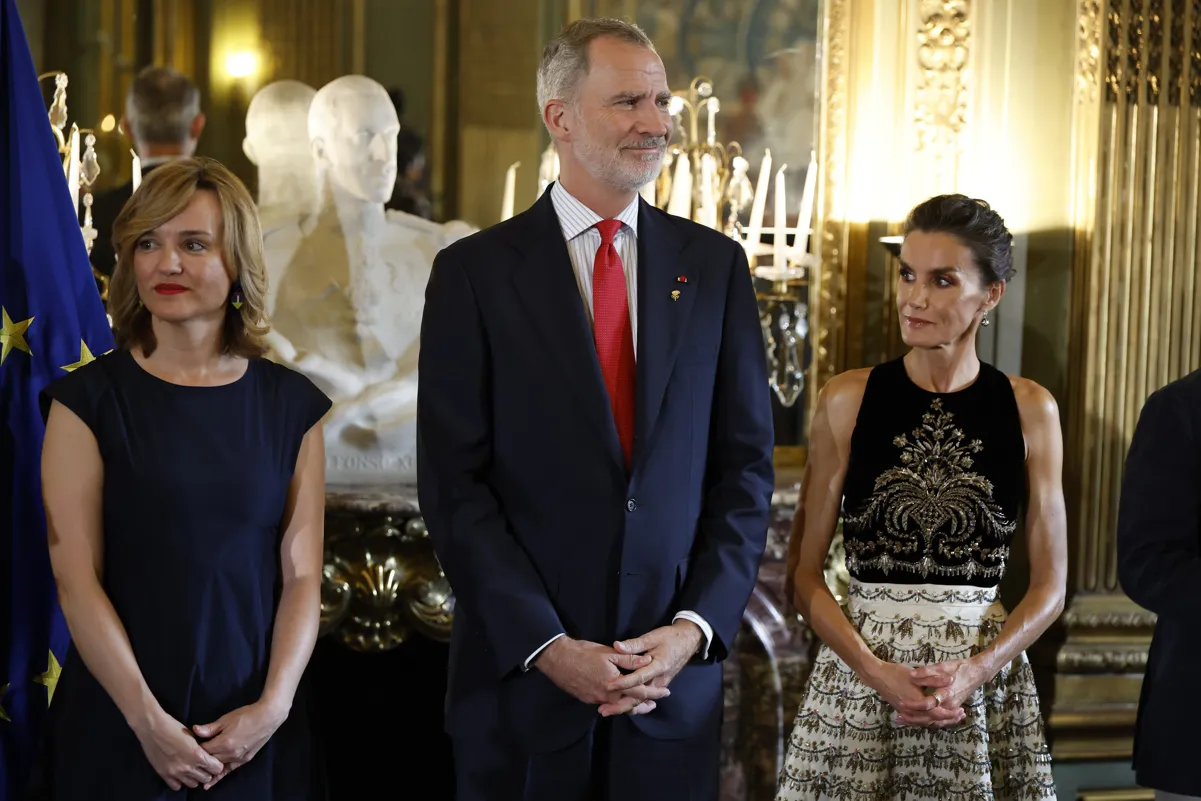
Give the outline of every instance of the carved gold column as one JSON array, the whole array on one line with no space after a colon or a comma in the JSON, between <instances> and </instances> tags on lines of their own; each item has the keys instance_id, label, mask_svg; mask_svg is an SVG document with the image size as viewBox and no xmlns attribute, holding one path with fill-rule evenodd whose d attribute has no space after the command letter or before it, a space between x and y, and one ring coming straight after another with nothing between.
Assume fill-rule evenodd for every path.
<instances>
[{"instance_id":1,"label":"carved gold column","mask_svg":"<svg viewBox=\"0 0 1201 801\"><path fill-rule=\"evenodd\" d=\"M1201 365L1201 280L1201 242L1198 229L1201 207L1201 8L1199 0L1080 0L1074 135L1076 249L1074 258L1069 372L1067 477L1074 548L1070 583L1075 593L1064 619L1068 637L1059 654L1054 708L1051 718L1055 755L1062 759L1128 756L1153 616L1127 600L1118 584L1115 540L1116 520L1125 455L1143 402L1153 390Z\"/></svg>"}]
</instances>

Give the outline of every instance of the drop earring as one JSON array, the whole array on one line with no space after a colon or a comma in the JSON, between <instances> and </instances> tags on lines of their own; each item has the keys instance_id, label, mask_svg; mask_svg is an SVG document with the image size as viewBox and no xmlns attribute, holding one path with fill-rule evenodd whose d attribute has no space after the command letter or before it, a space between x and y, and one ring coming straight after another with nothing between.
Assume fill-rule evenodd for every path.
<instances>
[{"instance_id":1,"label":"drop earring","mask_svg":"<svg viewBox=\"0 0 1201 801\"><path fill-rule=\"evenodd\" d=\"M989 312L985 311L981 319L981 325L988 327L991 323L988 317L988 313Z\"/></svg>"},{"instance_id":2,"label":"drop earring","mask_svg":"<svg viewBox=\"0 0 1201 801\"><path fill-rule=\"evenodd\" d=\"M236 310L240 310L244 302L240 281L235 281L231 287L230 302L232 307Z\"/></svg>"}]
</instances>

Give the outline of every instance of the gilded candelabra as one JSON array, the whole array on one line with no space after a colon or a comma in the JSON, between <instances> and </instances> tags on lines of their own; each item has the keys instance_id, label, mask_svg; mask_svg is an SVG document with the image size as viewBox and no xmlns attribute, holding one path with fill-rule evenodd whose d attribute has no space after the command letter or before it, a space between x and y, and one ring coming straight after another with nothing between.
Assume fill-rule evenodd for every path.
<instances>
[{"instance_id":1,"label":"gilded candelabra","mask_svg":"<svg viewBox=\"0 0 1201 801\"><path fill-rule=\"evenodd\" d=\"M67 96L68 76L62 71L51 71L38 76L39 81L53 77L55 81L55 90L48 114L50 125L63 161L64 176L70 190L73 207L78 215L81 201L83 206L83 221L80 228L86 250L89 256L98 233L92 224L93 187L101 172L95 148L96 140L94 129L80 128L75 122L71 125L69 134L64 134L68 119ZM97 281L102 301L107 304L109 278L92 267L93 273ZM80 157L80 140L82 135L85 149Z\"/></svg>"}]
</instances>

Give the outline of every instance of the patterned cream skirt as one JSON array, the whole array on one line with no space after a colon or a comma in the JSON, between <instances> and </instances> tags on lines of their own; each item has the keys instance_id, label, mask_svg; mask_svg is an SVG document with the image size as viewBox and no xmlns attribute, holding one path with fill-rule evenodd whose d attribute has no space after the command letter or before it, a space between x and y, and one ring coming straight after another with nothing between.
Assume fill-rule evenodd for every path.
<instances>
[{"instance_id":1,"label":"patterned cream skirt","mask_svg":"<svg viewBox=\"0 0 1201 801\"><path fill-rule=\"evenodd\" d=\"M939 730L895 725L895 712L827 647L822 644L797 715L781 777L777 801L916 801L920 799L958 799L977 801L1011 801L1056 798L1032 673L1024 653L965 702L966 717L960 725ZM1006 615L994 589L932 585L873 584L850 581L849 614L853 624L878 658L915 667L969 657L986 647L998 633Z\"/></svg>"}]
</instances>

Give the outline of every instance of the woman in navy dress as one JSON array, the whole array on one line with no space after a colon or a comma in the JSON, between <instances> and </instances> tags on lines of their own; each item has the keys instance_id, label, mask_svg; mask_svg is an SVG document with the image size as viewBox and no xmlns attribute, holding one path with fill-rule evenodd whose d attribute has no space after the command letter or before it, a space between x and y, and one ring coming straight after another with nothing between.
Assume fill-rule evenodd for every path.
<instances>
[{"instance_id":1,"label":"woman in navy dress","mask_svg":"<svg viewBox=\"0 0 1201 801\"><path fill-rule=\"evenodd\" d=\"M52 565L73 642L55 694L43 770L43 794L49 798L134 801L200 798L253 801L301 801L318 796L301 680L317 636L323 540L324 456L321 420L331 403L306 377L262 358L267 290L260 228L251 196L233 174L210 159L181 159L155 169L127 204L113 227L118 263L110 290L118 347L50 385L42 399L48 417L43 456L43 478Z\"/></svg>"}]
</instances>

